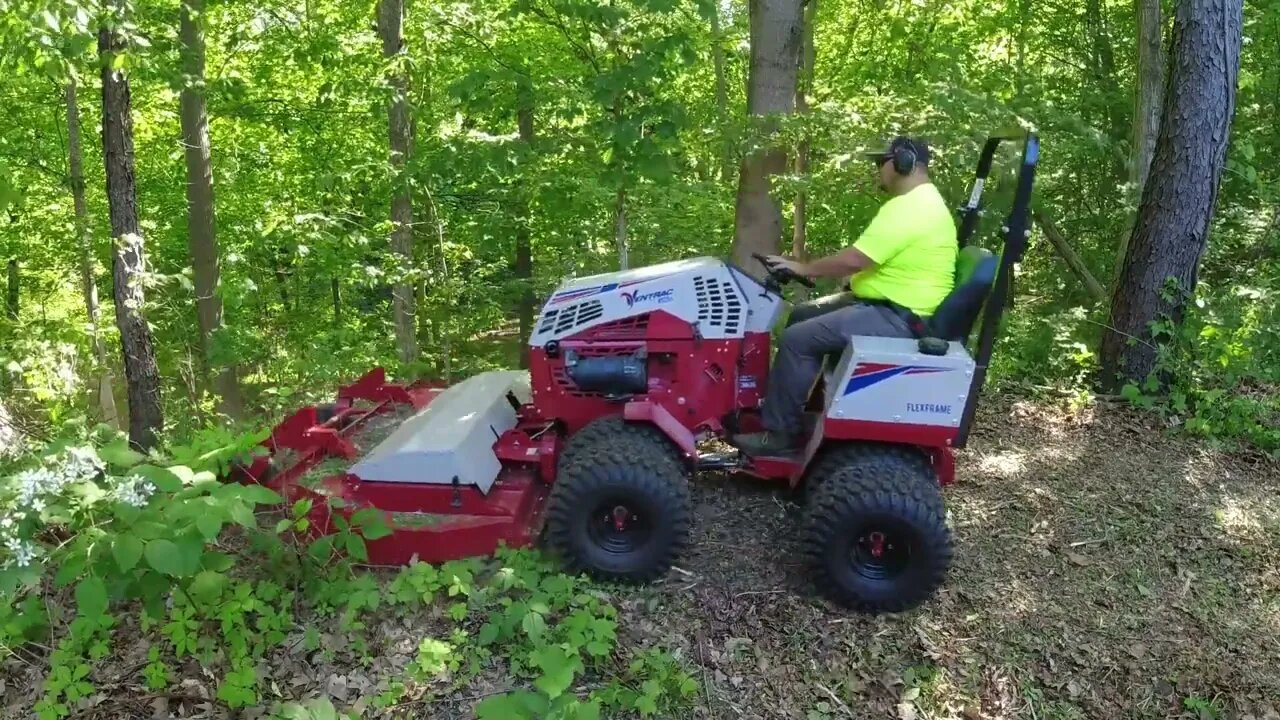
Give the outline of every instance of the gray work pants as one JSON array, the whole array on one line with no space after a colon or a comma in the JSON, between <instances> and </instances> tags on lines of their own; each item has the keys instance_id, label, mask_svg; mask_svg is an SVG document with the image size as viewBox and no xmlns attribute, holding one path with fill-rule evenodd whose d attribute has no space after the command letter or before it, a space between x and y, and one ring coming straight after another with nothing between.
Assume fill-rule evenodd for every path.
<instances>
[{"instance_id":1,"label":"gray work pants","mask_svg":"<svg viewBox=\"0 0 1280 720\"><path fill-rule=\"evenodd\" d=\"M851 293L846 292L795 305L781 336L771 370L762 414L763 424L767 430L792 434L801 432L803 407L821 371L824 355L842 352L852 336L914 337L910 327L901 317L885 307L860 303Z\"/></svg>"}]
</instances>

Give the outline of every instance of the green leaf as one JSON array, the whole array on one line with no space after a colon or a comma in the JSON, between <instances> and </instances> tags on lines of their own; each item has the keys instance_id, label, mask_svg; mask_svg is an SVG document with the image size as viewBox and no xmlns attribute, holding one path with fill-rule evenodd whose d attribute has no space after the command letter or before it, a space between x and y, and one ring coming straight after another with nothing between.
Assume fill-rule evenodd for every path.
<instances>
[{"instance_id":1,"label":"green leaf","mask_svg":"<svg viewBox=\"0 0 1280 720\"><path fill-rule=\"evenodd\" d=\"M128 572L137 566L143 552L143 542L133 534L122 534L116 536L112 544L112 551L114 559L122 572Z\"/></svg>"},{"instance_id":2,"label":"green leaf","mask_svg":"<svg viewBox=\"0 0 1280 720\"><path fill-rule=\"evenodd\" d=\"M283 502L283 498L276 492L262 485L251 484L242 486L238 494L245 500L251 503L258 504L268 504L273 505Z\"/></svg>"},{"instance_id":3,"label":"green leaf","mask_svg":"<svg viewBox=\"0 0 1280 720\"><path fill-rule=\"evenodd\" d=\"M496 641L500 633L500 626L493 622L486 622L479 631L477 637L478 644L482 646L486 646L491 644Z\"/></svg>"},{"instance_id":4,"label":"green leaf","mask_svg":"<svg viewBox=\"0 0 1280 720\"><path fill-rule=\"evenodd\" d=\"M549 706L548 699L534 693L526 691L519 691L502 695L494 696L487 698L477 705L474 710L477 720L529 720L544 717Z\"/></svg>"},{"instance_id":5,"label":"green leaf","mask_svg":"<svg viewBox=\"0 0 1280 720\"><path fill-rule=\"evenodd\" d=\"M235 500L230 502L225 506L232 521L243 527L250 528L256 528L257 522L252 507L243 501Z\"/></svg>"},{"instance_id":6,"label":"green leaf","mask_svg":"<svg viewBox=\"0 0 1280 720\"><path fill-rule=\"evenodd\" d=\"M523 630L534 643L538 643L545 633L546 627L545 619L541 613L531 611L526 614L522 620L521 626Z\"/></svg>"},{"instance_id":7,"label":"green leaf","mask_svg":"<svg viewBox=\"0 0 1280 720\"><path fill-rule=\"evenodd\" d=\"M99 457L105 462L113 466L126 469L134 467L145 460L146 456L130 448L126 439L122 438L117 439L98 450Z\"/></svg>"},{"instance_id":8,"label":"green leaf","mask_svg":"<svg viewBox=\"0 0 1280 720\"><path fill-rule=\"evenodd\" d=\"M345 536L345 546L348 554L355 559L362 562L366 562L368 558L366 545L363 539L355 534L347 533Z\"/></svg>"},{"instance_id":9,"label":"green leaf","mask_svg":"<svg viewBox=\"0 0 1280 720\"><path fill-rule=\"evenodd\" d=\"M361 533L367 540L376 540L391 535L392 531L386 522L384 513L374 508L363 508L352 515L352 525L361 528Z\"/></svg>"},{"instance_id":10,"label":"green leaf","mask_svg":"<svg viewBox=\"0 0 1280 720\"><path fill-rule=\"evenodd\" d=\"M190 591L195 596L210 601L220 597L227 583L227 577L221 573L206 570L198 573L191 582Z\"/></svg>"},{"instance_id":11,"label":"green leaf","mask_svg":"<svg viewBox=\"0 0 1280 720\"><path fill-rule=\"evenodd\" d=\"M103 614L108 606L108 600L106 586L101 578L94 576L89 576L79 583L75 591L75 596L80 616L95 617Z\"/></svg>"},{"instance_id":12,"label":"green leaf","mask_svg":"<svg viewBox=\"0 0 1280 720\"><path fill-rule=\"evenodd\" d=\"M148 542L145 547L144 554L149 565L157 571L172 577L182 577L185 565L182 552L174 542L164 539L156 539Z\"/></svg>"},{"instance_id":13,"label":"green leaf","mask_svg":"<svg viewBox=\"0 0 1280 720\"><path fill-rule=\"evenodd\" d=\"M235 557L227 553L215 551L204 552L201 558L201 565L202 569L209 570L216 572L225 572L235 565Z\"/></svg>"},{"instance_id":14,"label":"green leaf","mask_svg":"<svg viewBox=\"0 0 1280 720\"><path fill-rule=\"evenodd\" d=\"M535 680L534 686L553 699L564 693L572 684L576 673L582 669L582 662L576 652L571 652L557 646L543 647L534 650L531 657L532 664L542 670L542 675Z\"/></svg>"},{"instance_id":15,"label":"green leaf","mask_svg":"<svg viewBox=\"0 0 1280 720\"><path fill-rule=\"evenodd\" d=\"M212 512L205 512L198 516L195 523L198 530L205 539L211 541L218 537L223 524L223 519Z\"/></svg>"},{"instance_id":16,"label":"green leaf","mask_svg":"<svg viewBox=\"0 0 1280 720\"><path fill-rule=\"evenodd\" d=\"M333 551L334 539L335 535L324 535L316 540L309 546L307 551L309 556L317 562L324 562L329 559Z\"/></svg>"},{"instance_id":17,"label":"green leaf","mask_svg":"<svg viewBox=\"0 0 1280 720\"><path fill-rule=\"evenodd\" d=\"M178 547L181 566L181 577L192 576L200 570L202 557L204 553L205 544L200 536L189 534L178 539L175 543Z\"/></svg>"},{"instance_id":18,"label":"green leaf","mask_svg":"<svg viewBox=\"0 0 1280 720\"><path fill-rule=\"evenodd\" d=\"M196 479L195 473L188 467L181 465L176 465L165 468L178 479L184 485L190 485L194 483Z\"/></svg>"},{"instance_id":19,"label":"green leaf","mask_svg":"<svg viewBox=\"0 0 1280 720\"><path fill-rule=\"evenodd\" d=\"M158 491L169 493L177 492L183 488L181 479L169 469L151 465L140 465L133 470L151 482Z\"/></svg>"}]
</instances>

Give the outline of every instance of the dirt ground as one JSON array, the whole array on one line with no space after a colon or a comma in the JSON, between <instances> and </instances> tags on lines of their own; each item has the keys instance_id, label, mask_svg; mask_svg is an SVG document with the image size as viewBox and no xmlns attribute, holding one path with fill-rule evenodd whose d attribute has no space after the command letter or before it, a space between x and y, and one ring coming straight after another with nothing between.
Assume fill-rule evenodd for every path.
<instances>
[{"instance_id":1,"label":"dirt ground","mask_svg":"<svg viewBox=\"0 0 1280 720\"><path fill-rule=\"evenodd\" d=\"M642 643L648 636L680 649L701 673L707 692L694 718L1033 718L1280 718L1280 466L1271 459L1222 454L1164 432L1151 418L1105 405L1072 413L998 399L987 403L968 450L958 457L958 482L946 491L956 539L956 563L938 598L909 614L874 618L846 614L813 597L792 532L802 518L800 499L766 486L712 477L697 483L695 547L671 579L626 599L623 627Z\"/></svg>"},{"instance_id":2,"label":"dirt ground","mask_svg":"<svg viewBox=\"0 0 1280 720\"><path fill-rule=\"evenodd\" d=\"M621 613L618 644L636 649L658 644L680 654L705 686L688 719L929 718L1063 720L1075 718L1218 718L1280 720L1280 464L1264 457L1223 453L1165 432L1152 417L1106 404L1074 412L993 397L986 400L969 449L959 454L958 482L945 492L957 542L955 565L937 598L909 614L871 618L846 613L813 596L793 533L803 515L799 497L772 485L710 475L698 478L693 548L665 581L612 593ZM403 668L432 622L430 616L386 626L372 667L320 666L299 656L276 658L271 683L293 697L327 693L342 706L374 692L377 682ZM100 717L229 717L207 702L210 682L195 673L167 701L116 686L124 694L103 699ZM476 686L422 711L424 718L463 718L490 686Z\"/></svg>"}]
</instances>

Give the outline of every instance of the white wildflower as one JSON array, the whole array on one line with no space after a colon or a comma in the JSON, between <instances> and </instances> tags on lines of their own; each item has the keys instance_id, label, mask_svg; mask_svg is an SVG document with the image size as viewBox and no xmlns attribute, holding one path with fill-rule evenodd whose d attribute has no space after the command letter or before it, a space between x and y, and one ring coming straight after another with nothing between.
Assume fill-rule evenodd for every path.
<instances>
[{"instance_id":1,"label":"white wildflower","mask_svg":"<svg viewBox=\"0 0 1280 720\"><path fill-rule=\"evenodd\" d=\"M145 506L149 498L155 490L154 485L139 475L132 475L122 481L115 489L115 496L118 501L139 508Z\"/></svg>"},{"instance_id":2,"label":"white wildflower","mask_svg":"<svg viewBox=\"0 0 1280 720\"><path fill-rule=\"evenodd\" d=\"M5 546L13 557L13 561L17 566L22 567L29 565L35 554L35 546L30 542L11 537L6 541Z\"/></svg>"},{"instance_id":3,"label":"white wildflower","mask_svg":"<svg viewBox=\"0 0 1280 720\"><path fill-rule=\"evenodd\" d=\"M90 450L83 448L71 448L67 453L61 473L68 482L72 482L92 479L97 476L102 467L101 463L95 455Z\"/></svg>"},{"instance_id":4,"label":"white wildflower","mask_svg":"<svg viewBox=\"0 0 1280 720\"><path fill-rule=\"evenodd\" d=\"M29 507L35 498L59 493L66 483L64 476L44 468L37 468L19 473L15 478L18 492L15 504L19 507Z\"/></svg>"}]
</instances>

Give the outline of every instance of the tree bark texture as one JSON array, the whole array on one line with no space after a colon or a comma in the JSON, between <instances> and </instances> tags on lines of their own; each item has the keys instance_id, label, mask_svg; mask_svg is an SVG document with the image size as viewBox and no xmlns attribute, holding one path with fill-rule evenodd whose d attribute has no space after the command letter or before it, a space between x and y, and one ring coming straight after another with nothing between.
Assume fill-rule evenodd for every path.
<instances>
[{"instance_id":1,"label":"tree bark texture","mask_svg":"<svg viewBox=\"0 0 1280 720\"><path fill-rule=\"evenodd\" d=\"M1136 187L1139 198L1147 179L1157 139L1166 78L1166 60L1163 39L1163 23L1160 0L1135 0L1137 7L1138 29L1137 82L1131 156L1130 178Z\"/></svg>"},{"instance_id":2,"label":"tree bark texture","mask_svg":"<svg viewBox=\"0 0 1280 720\"><path fill-rule=\"evenodd\" d=\"M223 307L220 291L220 259L217 238L211 152L204 88L205 80L204 0L182 0L179 29L182 51L184 85L180 95L180 119L187 172L188 244L193 272L201 368L206 385L212 372L213 388L219 399L222 412L234 419L243 415L237 367L233 364L213 362L211 349L217 335L223 328Z\"/></svg>"},{"instance_id":3,"label":"tree bark texture","mask_svg":"<svg viewBox=\"0 0 1280 720\"><path fill-rule=\"evenodd\" d=\"M1148 176L1158 134L1166 79L1167 64L1163 41L1163 24L1160 0L1134 0L1137 17L1137 42L1136 89L1129 164L1129 180L1136 198L1140 198ZM1111 282L1113 288L1119 281L1135 218L1131 214L1117 247Z\"/></svg>"},{"instance_id":4,"label":"tree bark texture","mask_svg":"<svg viewBox=\"0 0 1280 720\"><path fill-rule=\"evenodd\" d=\"M530 198L532 183L525 180L517 190L519 215L516 227L515 274L520 285L517 310L520 344L520 368L528 368L528 339L532 336L534 319L533 267L530 224ZM526 74L517 79L517 122L522 154L526 157L521 167L527 167L532 155L535 136L535 96L530 80Z\"/></svg>"},{"instance_id":5,"label":"tree bark texture","mask_svg":"<svg viewBox=\"0 0 1280 720\"><path fill-rule=\"evenodd\" d=\"M123 70L112 70L112 58L124 48L124 43L114 31L105 26L99 30L98 45L102 66L102 132L109 214L113 240L113 294L117 324L119 331L127 386L130 442L139 448L148 449L155 444L157 433L163 425L158 374L151 333L143 312L145 299L142 278L145 271L144 243L139 224L134 171L134 154L129 81Z\"/></svg>"},{"instance_id":6,"label":"tree bark texture","mask_svg":"<svg viewBox=\"0 0 1280 720\"><path fill-rule=\"evenodd\" d=\"M76 85L73 79L65 87L69 177L73 199L76 233L79 246L79 268L92 348L97 369L97 388L98 402L103 421L112 426L119 427L119 419L114 396L114 384L105 346L101 339L100 328L101 317L99 297L93 265L93 241L89 227L84 178L82 145Z\"/></svg>"},{"instance_id":7,"label":"tree bark texture","mask_svg":"<svg viewBox=\"0 0 1280 720\"><path fill-rule=\"evenodd\" d=\"M415 362L418 356L415 315L416 293L411 275L414 267L412 233L413 221L412 202L406 166L412 151L411 119L408 96L409 80L402 32L404 0L379 0L377 21L384 57L389 63L387 80L391 93L388 111L389 156L391 169L394 176L390 213L392 228L389 242L397 265L392 291L394 321L399 359L405 363Z\"/></svg>"},{"instance_id":8,"label":"tree bark texture","mask_svg":"<svg viewBox=\"0 0 1280 720\"><path fill-rule=\"evenodd\" d=\"M802 0L750 0L750 60L747 99L749 115L756 117L766 133L776 126L776 115L792 113L794 109L799 59L802 42ZM787 167L785 148L774 145L750 153L741 163L736 203L735 234L733 261L754 275L763 275L763 268L751 259L752 253L777 253L782 237L782 216L778 204L771 196L772 176L784 173Z\"/></svg>"},{"instance_id":9,"label":"tree bark texture","mask_svg":"<svg viewBox=\"0 0 1280 720\"><path fill-rule=\"evenodd\" d=\"M807 0L804 10L802 39L795 100L797 114L807 114L809 110L808 96L812 89L816 51L814 40L814 33L818 0ZM791 256L804 259L806 252L807 212L806 191L802 188L797 193L794 201L793 220L793 236ZM809 169L810 143L806 134L799 142L795 160L795 173L802 181L807 179Z\"/></svg>"},{"instance_id":10,"label":"tree bark texture","mask_svg":"<svg viewBox=\"0 0 1280 720\"><path fill-rule=\"evenodd\" d=\"M1164 317L1178 325L1197 283L1198 268L1206 243L1226 154L1235 100L1242 36L1242 0L1181 0L1176 9L1170 55L1170 76L1150 173L1139 208L1138 218L1112 299L1110 324L1103 337L1101 357L1104 386L1112 388L1125 380L1144 380L1155 368L1156 350L1150 324ZM1172 293L1165 292L1170 278L1175 286Z\"/></svg>"}]
</instances>

